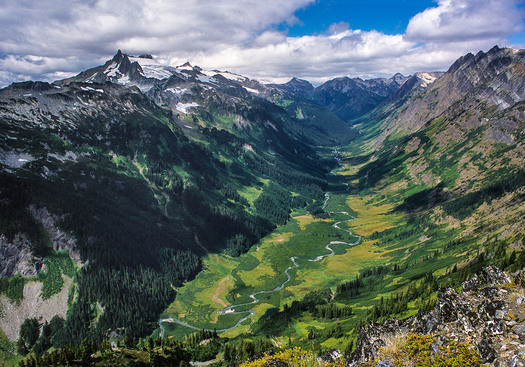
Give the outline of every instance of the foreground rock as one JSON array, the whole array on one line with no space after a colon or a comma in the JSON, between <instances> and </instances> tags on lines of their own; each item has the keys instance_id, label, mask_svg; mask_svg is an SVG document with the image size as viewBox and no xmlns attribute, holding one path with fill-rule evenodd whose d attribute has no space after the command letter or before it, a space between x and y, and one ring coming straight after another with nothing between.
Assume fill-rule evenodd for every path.
<instances>
[{"instance_id":1,"label":"foreground rock","mask_svg":"<svg viewBox=\"0 0 525 367\"><path fill-rule=\"evenodd\" d=\"M474 346L479 354L483 363L490 366L525 366L525 295L523 286L525 285L525 273L521 272L511 276L495 267L491 266L482 270L470 280L463 283L463 292L458 292L452 288L439 290L437 304L431 313L420 313L404 320L389 320L380 325L371 323L361 328L356 345L356 350L347 357L347 363L355 366L378 359L380 348L385 347L393 337L400 334L417 333L431 335L436 338L436 345L442 345L451 341L467 343ZM380 361L381 366L389 366L388 362Z\"/></svg>"}]
</instances>

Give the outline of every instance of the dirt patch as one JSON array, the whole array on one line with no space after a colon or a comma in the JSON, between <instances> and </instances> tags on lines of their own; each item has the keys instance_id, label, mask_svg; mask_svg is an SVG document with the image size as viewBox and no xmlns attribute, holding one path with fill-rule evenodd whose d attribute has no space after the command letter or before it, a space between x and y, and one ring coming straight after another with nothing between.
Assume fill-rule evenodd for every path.
<instances>
[{"instance_id":1,"label":"dirt patch","mask_svg":"<svg viewBox=\"0 0 525 367\"><path fill-rule=\"evenodd\" d=\"M52 296L48 299L44 301L41 295L42 283L38 282L28 282L24 287L23 294L24 298L19 304L10 302L8 298L4 295L0 295L0 303L1 307L0 316L0 327L2 330L11 341L17 340L21 324L28 318L37 318L40 322L49 321L56 315L65 318L68 308L67 304L69 289L72 283L72 279L63 275L64 283L62 289L59 293Z\"/></svg>"},{"instance_id":2,"label":"dirt patch","mask_svg":"<svg viewBox=\"0 0 525 367\"><path fill-rule=\"evenodd\" d=\"M417 137L413 137L406 146L405 149L405 153L407 154L412 152L418 149L421 139Z\"/></svg>"},{"instance_id":3,"label":"dirt patch","mask_svg":"<svg viewBox=\"0 0 525 367\"><path fill-rule=\"evenodd\" d=\"M211 299L215 302L219 304L223 307L227 307L228 305L225 301L220 298L219 297L219 293L220 294L225 290L227 283L231 278L230 274L229 276L224 277L219 283L216 290Z\"/></svg>"},{"instance_id":4,"label":"dirt patch","mask_svg":"<svg viewBox=\"0 0 525 367\"><path fill-rule=\"evenodd\" d=\"M276 239L272 239L272 242L276 242L278 243L283 242L285 241L285 237L283 235L279 235L274 238ZM259 249L260 248L256 249L259 250Z\"/></svg>"}]
</instances>

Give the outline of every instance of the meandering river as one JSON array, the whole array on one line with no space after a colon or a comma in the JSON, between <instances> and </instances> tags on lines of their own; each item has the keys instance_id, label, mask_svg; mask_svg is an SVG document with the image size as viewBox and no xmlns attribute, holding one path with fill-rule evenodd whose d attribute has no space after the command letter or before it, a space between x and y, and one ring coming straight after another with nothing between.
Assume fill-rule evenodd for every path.
<instances>
[{"instance_id":1,"label":"meandering river","mask_svg":"<svg viewBox=\"0 0 525 367\"><path fill-rule=\"evenodd\" d=\"M256 314L254 310L248 310L236 311L236 309L244 306L256 304L260 302L258 295L272 293L281 291L292 278L289 271L301 267L297 260L302 260L310 262L317 262L327 257L334 256L335 252L330 245L339 244L353 246L357 245L361 240L361 236L353 234L350 230L338 227L342 223L349 222L356 219L346 211L338 212L333 212L329 211L330 214L341 214L347 216L348 219L336 222L332 226L357 238L355 242L332 241L327 244L324 248L330 252L320 255L312 259L307 259L296 256L290 257L291 265L284 270L285 278L281 285L273 289L257 291L249 295L250 302L234 304L217 311L218 315L235 314L245 314L234 325L228 328L216 329L217 333L232 330L239 326L242 322ZM160 336L164 337L164 323L176 323L191 329L200 330L213 330L189 324L179 319L178 318L163 318L159 320ZM325 199L322 208L326 208L331 196L331 192L326 192ZM348 189L348 184L343 183L346 187L346 192ZM341 163L340 159L336 157L339 163Z\"/></svg>"}]
</instances>

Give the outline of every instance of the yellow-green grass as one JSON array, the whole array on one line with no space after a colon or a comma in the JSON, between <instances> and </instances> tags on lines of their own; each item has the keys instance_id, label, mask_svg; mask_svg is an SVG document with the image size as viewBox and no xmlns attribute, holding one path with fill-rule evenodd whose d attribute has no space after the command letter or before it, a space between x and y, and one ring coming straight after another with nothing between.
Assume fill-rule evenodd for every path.
<instances>
[{"instance_id":1,"label":"yellow-green grass","mask_svg":"<svg viewBox=\"0 0 525 367\"><path fill-rule=\"evenodd\" d=\"M320 222L318 221L328 222L326 223L334 222L330 219L320 219L314 218L310 215L300 215L295 217L294 218L294 219L298 224L301 230L305 230L307 226L314 222Z\"/></svg>"},{"instance_id":2,"label":"yellow-green grass","mask_svg":"<svg viewBox=\"0 0 525 367\"><path fill-rule=\"evenodd\" d=\"M263 190L263 188L262 187L252 186L245 186L238 190L239 195L243 197L252 205L255 200L259 197ZM265 186L268 184L269 180L267 179L260 179L260 180L264 185Z\"/></svg>"},{"instance_id":3,"label":"yellow-green grass","mask_svg":"<svg viewBox=\"0 0 525 367\"><path fill-rule=\"evenodd\" d=\"M317 219L307 215L300 215L293 218L286 224L278 228L247 253L235 258L222 255L209 255L204 261L205 269L192 281L179 288L176 301L164 312L163 316L172 316L199 327L212 327L220 329L232 326L243 315L228 315L228 322L223 321L227 316L218 316L217 311L224 307L218 300L225 301L228 305L251 301L247 295L257 291L274 289L279 286L286 280L285 269L292 265L291 256L299 257L300 268L290 270L291 280L282 291L257 296L262 301L254 306L239 307L235 310L246 310L253 309L256 313L255 317L246 321L236 329L224 333L225 336L234 336L249 330L249 325L271 308L279 308L295 299L299 299L312 290L327 286L335 286L339 281L349 279L339 269L331 270L326 264L330 260L340 256L347 250L345 245L332 245L338 256L326 258L317 262L306 261L330 252L324 248L330 241L337 240L348 242L355 242L355 237L348 235L344 232L332 227L333 220ZM351 257L347 257L347 261L353 261ZM359 266L352 268L357 272Z\"/></svg>"},{"instance_id":4,"label":"yellow-green grass","mask_svg":"<svg viewBox=\"0 0 525 367\"><path fill-rule=\"evenodd\" d=\"M348 205L357 213L356 220L351 222L350 225L351 229L357 233L365 237L372 235L375 232L380 232L393 227L399 225L403 222L403 215L392 212L394 206L389 202L370 204L374 198L370 195L366 196L349 195L347 199Z\"/></svg>"},{"instance_id":5,"label":"yellow-green grass","mask_svg":"<svg viewBox=\"0 0 525 367\"><path fill-rule=\"evenodd\" d=\"M303 298L308 292L329 286L333 291L339 283L354 279L361 269L407 261L412 264L404 273L387 274L381 279L375 280L375 290L365 290L357 296L343 301L342 305L350 305L356 315L340 320L344 333L348 333L355 325L357 319L365 315L368 309L382 297L387 297L407 289L410 278L418 279L419 275L431 270L442 275L451 262L438 256L427 263L411 263L424 255L432 254L450 234L437 228L427 234L432 238L422 243L413 238L419 234L394 242L369 238L375 233L397 228L402 230L407 224L404 214L394 211L395 204L388 201L388 196L362 196L344 193L331 194L326 210L334 212L348 212L356 217L354 221L340 223L339 226L362 236L361 242L355 246L336 244L331 246L337 255L315 262L306 261L328 253L325 247L331 241L355 242L357 238L331 226L334 222L348 219L347 215L335 213L328 220L314 218L303 211L294 212L291 220L264 238L247 253L236 258L219 255L209 255L205 261L206 270L178 290L177 301L166 310L164 316L178 317L195 326L221 329L234 325L243 315L218 316L217 311L224 308L219 299L229 305L252 301L247 296L254 292L273 289L280 286L286 278L284 270L291 265L290 256L296 257L300 267L290 270L291 279L281 291L259 295L260 303L236 308L236 310L254 310L256 315L244 321L239 327L221 334L226 337L235 337L243 333L250 333L252 325L270 309L282 309L284 305ZM295 340L308 337L308 327L327 329L336 325L336 320L319 320L306 313L293 321L283 335ZM193 331L181 326L168 325L165 335L181 335ZM322 341L325 349L334 346L342 340L331 338ZM408 307L407 316L417 311L418 306L413 301ZM408 250L411 258L404 258Z\"/></svg>"},{"instance_id":6,"label":"yellow-green grass","mask_svg":"<svg viewBox=\"0 0 525 367\"><path fill-rule=\"evenodd\" d=\"M301 215L294 218L265 238L255 247L247 253L236 259L218 255L211 255L205 260L206 268L197 278L180 289L176 301L164 314L178 317L195 326L199 323L213 324L220 328L230 326L220 322L217 311L223 307L213 299L229 300L231 304L249 301L248 294L255 291L272 289L280 285L286 278L284 270L291 265L290 256L299 257L300 269L291 269L292 279L283 291L260 296L261 302L253 307L257 318L273 307L280 307L296 299L301 299L307 292L324 287L334 287L339 283L354 278L359 269L386 261L370 241L351 247L342 244L331 245L338 255L325 258L321 261L312 263L305 260L328 253L324 246L333 240L341 240L347 242L355 242L355 237L344 235L340 238L343 232L332 227L333 220L316 219L308 215ZM382 229L377 226L378 217L386 214L392 208L386 204L366 213L364 220L361 220L360 228ZM225 284L223 279L231 273L242 287L233 285L231 281ZM249 326L241 326L224 334L234 335L247 330ZM356 203L359 211L364 211L365 201L357 199ZM339 206L345 202L333 195L334 202ZM246 266L246 258L250 258L251 266ZM389 228L394 224L390 224L383 228ZM238 310L250 309L243 307ZM246 324L253 322L246 320Z\"/></svg>"},{"instance_id":7,"label":"yellow-green grass","mask_svg":"<svg viewBox=\"0 0 525 367\"><path fill-rule=\"evenodd\" d=\"M232 286L232 282L220 282L227 276L228 276L238 263L238 259L234 259L223 255L211 254L204 259L204 269L194 280L177 289L177 298L162 315L185 319L190 313L196 322L205 324L212 323L216 323L218 318L216 311L222 308L214 299L215 297L224 300ZM197 308L201 312L194 312Z\"/></svg>"}]
</instances>

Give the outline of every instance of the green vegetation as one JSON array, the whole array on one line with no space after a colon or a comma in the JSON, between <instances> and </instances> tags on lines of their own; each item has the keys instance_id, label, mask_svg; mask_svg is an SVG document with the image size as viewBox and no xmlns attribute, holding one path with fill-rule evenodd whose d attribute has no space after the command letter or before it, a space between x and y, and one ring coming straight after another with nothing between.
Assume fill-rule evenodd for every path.
<instances>
[{"instance_id":1,"label":"green vegetation","mask_svg":"<svg viewBox=\"0 0 525 367\"><path fill-rule=\"evenodd\" d=\"M0 330L0 360L5 361L16 361L15 353L16 349L15 345L9 340L2 330Z\"/></svg>"},{"instance_id":2,"label":"green vegetation","mask_svg":"<svg viewBox=\"0 0 525 367\"><path fill-rule=\"evenodd\" d=\"M35 318L30 319L26 319L20 328L20 332L17 344L17 350L19 354L25 355L31 350L37 341L40 333L38 320Z\"/></svg>"},{"instance_id":3,"label":"green vegetation","mask_svg":"<svg viewBox=\"0 0 525 367\"><path fill-rule=\"evenodd\" d=\"M19 301L23 299L23 289L26 281L19 273L9 279L4 278L0 278L0 294L5 294L9 300L14 301Z\"/></svg>"},{"instance_id":4,"label":"green vegetation","mask_svg":"<svg viewBox=\"0 0 525 367\"><path fill-rule=\"evenodd\" d=\"M452 215L460 219L464 219L471 215L483 202L487 202L490 204L491 201L507 193L512 192L524 186L525 184L525 171L521 170L515 173L507 173L505 178L499 178L495 181L490 183L478 190L474 191L455 199L449 201L444 204L443 208L446 214Z\"/></svg>"},{"instance_id":5,"label":"green vegetation","mask_svg":"<svg viewBox=\"0 0 525 367\"><path fill-rule=\"evenodd\" d=\"M263 357L256 360L243 363L239 366L244 367L264 367L272 363L278 364L279 362L284 363L293 367L341 367L345 365L343 360L341 360L336 363L324 363L319 361L312 351L304 350L297 346L296 348L290 349L270 355L266 355Z\"/></svg>"},{"instance_id":6,"label":"green vegetation","mask_svg":"<svg viewBox=\"0 0 525 367\"><path fill-rule=\"evenodd\" d=\"M25 151L36 159L15 174L6 169L0 172L0 232L11 242L18 238L27 239L34 257L42 258L46 270L33 279L42 282L42 298L48 299L63 289L64 275L75 280L68 302L70 309L54 346L72 343L78 347L85 338L100 342L110 330L124 330L129 338L146 337L158 326L158 317L175 299L175 289L194 277L202 269L201 258L205 253L223 251L233 257L243 254L276 226L288 222L292 210L301 210L322 197L327 184L324 178L334 161L323 159L308 145L283 128L295 122L284 110L262 99L246 109L223 111L219 105L209 113L194 117L192 123L211 127L199 129L190 140L178 127L176 117L155 105L144 96L115 85L107 85L108 93L93 95L97 109L71 112L70 125L57 131L53 113L41 116L46 122L41 130L33 130L31 121L0 120L1 131L9 131L10 138L0 137L6 150ZM74 239L84 266L77 268L66 253L53 253L50 239L42 224L35 220L28 209L30 205L46 209L57 218L56 225ZM13 301L22 300L25 280L19 276L0 280L0 292ZM73 86L69 95L56 94L52 103L76 98L76 93L86 94ZM235 124L239 116L253 125L251 129L238 129Z\"/></svg>"},{"instance_id":7,"label":"green vegetation","mask_svg":"<svg viewBox=\"0 0 525 367\"><path fill-rule=\"evenodd\" d=\"M457 366L476 367L482 367L480 356L474 347L465 343L450 341L442 346L435 343L436 339L429 336L417 334L409 334L405 340L399 340L397 345L392 346L380 349L380 359L395 366L400 366L414 365L424 367L453 367Z\"/></svg>"},{"instance_id":8,"label":"green vegetation","mask_svg":"<svg viewBox=\"0 0 525 367\"><path fill-rule=\"evenodd\" d=\"M15 172L0 170L0 232L11 243L22 239L47 269L32 280L41 281L44 300L60 292L66 276L74 279L67 318L41 324L35 319L27 319L20 331L19 354L30 354L20 365L185 365L189 361L217 360L223 365L242 362L269 353L251 362L256 367L272 360L298 366L319 366L314 356L335 348L351 352L361 326L370 322L382 322L392 317L403 318L434 308L439 287L457 287L481 268L494 263L504 270L519 270L525 265L522 222L525 175L522 166L522 103L500 111L477 101L474 111L460 103L439 114L429 113L440 105L429 97L415 126L400 124L409 106L384 106L361 119L359 136L331 112L306 100L276 91L266 99L245 96L239 87L216 92L193 115L180 118L135 91L107 84L108 93L93 98L96 110L67 112L69 125L57 125L58 116L42 114L38 129L28 128L34 121L0 119L0 130L10 132L0 140L6 151L27 151L34 159ZM411 335L390 353L395 364L480 366L479 358L468 345L453 343L430 349L432 337ZM66 253L53 253L49 235L28 209L30 205L50 210L62 231L75 239L84 266L77 268ZM347 96L322 92L313 97L322 105L337 104L333 111L344 118L360 116L384 98L362 93L349 102ZM18 276L0 280L0 292L12 301L21 301L26 280ZM203 330L196 333L183 325L165 322L159 329L159 316L176 318ZM74 85L66 96L57 90L53 98L69 102L77 97ZM378 145L378 135L387 124L395 130ZM0 355L12 354L12 349L0 334ZM188 123L192 131L186 136L178 126ZM335 143L339 152L318 147ZM355 103L364 109L357 112L348 106ZM235 307L228 313L217 313L230 305ZM61 159L71 151L76 159ZM343 166L332 172L338 160Z\"/></svg>"},{"instance_id":9,"label":"green vegetation","mask_svg":"<svg viewBox=\"0 0 525 367\"><path fill-rule=\"evenodd\" d=\"M45 300L49 298L53 295L61 291L63 284L62 274L68 277L73 278L75 274L75 266L67 251L62 253L58 253L47 257L44 263L48 270L44 273L39 271L38 279L42 281L42 298Z\"/></svg>"}]
</instances>

